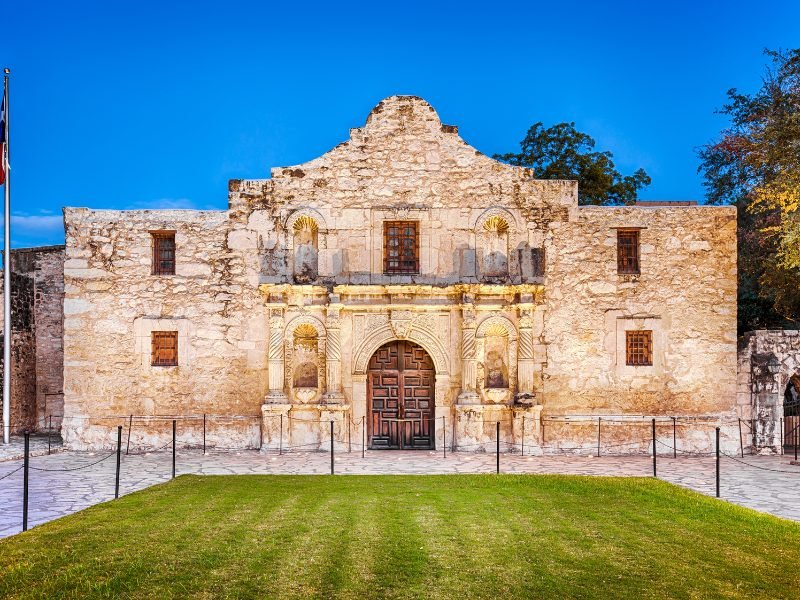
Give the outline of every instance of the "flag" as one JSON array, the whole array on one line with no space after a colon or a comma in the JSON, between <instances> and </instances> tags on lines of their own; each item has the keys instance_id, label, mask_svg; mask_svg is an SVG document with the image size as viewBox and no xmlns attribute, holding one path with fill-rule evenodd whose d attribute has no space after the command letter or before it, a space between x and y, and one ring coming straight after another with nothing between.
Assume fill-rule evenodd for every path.
<instances>
[{"instance_id":1,"label":"flag","mask_svg":"<svg viewBox=\"0 0 800 600\"><path fill-rule=\"evenodd\" d=\"M5 181L6 159L6 113L5 108L6 94L4 89L2 100L0 103L0 185L3 185Z\"/></svg>"}]
</instances>

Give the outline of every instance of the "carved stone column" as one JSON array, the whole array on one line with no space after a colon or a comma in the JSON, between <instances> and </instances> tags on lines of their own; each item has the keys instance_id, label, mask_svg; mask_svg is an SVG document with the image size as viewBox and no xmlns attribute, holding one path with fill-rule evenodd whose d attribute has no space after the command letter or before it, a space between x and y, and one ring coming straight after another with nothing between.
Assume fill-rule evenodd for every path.
<instances>
[{"instance_id":1,"label":"carved stone column","mask_svg":"<svg viewBox=\"0 0 800 600\"><path fill-rule=\"evenodd\" d=\"M285 381L284 364L285 357L284 344L284 330L285 326L283 309L271 309L269 323L270 334L268 352L268 368L269 390L265 401L269 403L286 403L287 397L284 388Z\"/></svg>"},{"instance_id":2,"label":"carved stone column","mask_svg":"<svg viewBox=\"0 0 800 600\"><path fill-rule=\"evenodd\" d=\"M465 295L462 304L462 341L461 345L462 363L462 380L461 391L458 397L458 404L478 404L480 400L476 391L477 369L476 338L475 340L476 325L475 310L472 296Z\"/></svg>"},{"instance_id":3,"label":"carved stone column","mask_svg":"<svg viewBox=\"0 0 800 600\"><path fill-rule=\"evenodd\" d=\"M341 330L340 313L342 306L338 302L340 297L336 294L330 294L330 303L327 309L326 327L327 331L326 356L326 380L327 388L324 400L329 404L337 404L343 401L341 378Z\"/></svg>"},{"instance_id":4,"label":"carved stone column","mask_svg":"<svg viewBox=\"0 0 800 600\"><path fill-rule=\"evenodd\" d=\"M524 305L520 305L519 310L520 315L519 322L519 339L517 365L518 391L517 398L520 400L532 399L534 395L534 345L533 324L532 307Z\"/></svg>"}]
</instances>

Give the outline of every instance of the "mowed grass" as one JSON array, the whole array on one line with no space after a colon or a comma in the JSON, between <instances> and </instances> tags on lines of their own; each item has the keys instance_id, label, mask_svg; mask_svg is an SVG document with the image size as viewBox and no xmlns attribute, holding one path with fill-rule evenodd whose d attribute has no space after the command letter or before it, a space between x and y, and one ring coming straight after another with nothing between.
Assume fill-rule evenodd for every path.
<instances>
[{"instance_id":1,"label":"mowed grass","mask_svg":"<svg viewBox=\"0 0 800 600\"><path fill-rule=\"evenodd\" d=\"M451 475L441 476L186 476L35 528L28 532L0 541L0 594L5 597L71 598L110 597L149 598L192 597L325 598L654 598L800 598L800 525L743 509L653 479L518 475Z\"/></svg>"}]
</instances>

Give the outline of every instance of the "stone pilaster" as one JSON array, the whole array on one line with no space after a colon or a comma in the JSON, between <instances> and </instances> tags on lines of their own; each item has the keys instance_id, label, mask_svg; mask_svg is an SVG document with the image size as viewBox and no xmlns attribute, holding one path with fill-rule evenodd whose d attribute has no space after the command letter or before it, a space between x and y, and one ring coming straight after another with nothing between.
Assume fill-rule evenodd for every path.
<instances>
[{"instance_id":1,"label":"stone pilaster","mask_svg":"<svg viewBox=\"0 0 800 600\"><path fill-rule=\"evenodd\" d=\"M534 393L534 342L532 308L529 306L520 305L519 310L520 314L519 323L519 341L517 363L518 391L518 398L524 399L533 397Z\"/></svg>"},{"instance_id":2,"label":"stone pilaster","mask_svg":"<svg viewBox=\"0 0 800 600\"><path fill-rule=\"evenodd\" d=\"M327 309L327 315L326 326L327 332L326 355L326 381L327 387L325 397L325 401L330 404L338 404L344 400L341 381L341 332L340 311L342 307L337 294L330 294L330 303Z\"/></svg>"},{"instance_id":3,"label":"stone pilaster","mask_svg":"<svg viewBox=\"0 0 800 600\"><path fill-rule=\"evenodd\" d=\"M286 403L287 397L284 389L285 381L285 375L284 371L285 365L284 335L285 321L282 309L271 309L269 323L268 368L269 390L266 400L267 403Z\"/></svg>"},{"instance_id":4,"label":"stone pilaster","mask_svg":"<svg viewBox=\"0 0 800 600\"><path fill-rule=\"evenodd\" d=\"M477 364L476 341L475 335L476 331L476 321L474 304L471 296L465 295L462 306L462 335L461 346L462 368L462 380L461 391L458 397L458 404L477 404L481 401L476 391L477 381Z\"/></svg>"}]
</instances>

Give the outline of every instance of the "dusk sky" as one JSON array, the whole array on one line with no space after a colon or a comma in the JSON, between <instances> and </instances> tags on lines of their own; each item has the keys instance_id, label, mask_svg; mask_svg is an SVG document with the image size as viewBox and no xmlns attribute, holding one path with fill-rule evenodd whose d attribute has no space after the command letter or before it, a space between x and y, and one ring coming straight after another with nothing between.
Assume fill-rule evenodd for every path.
<instances>
[{"instance_id":1,"label":"dusk sky","mask_svg":"<svg viewBox=\"0 0 800 600\"><path fill-rule=\"evenodd\" d=\"M63 243L62 205L102 208L226 208L228 178L268 178L270 168L306 162L347 138L349 129L363 125L369 111L382 98L395 94L418 95L431 102L445 124L458 125L462 138L486 154L515 151L530 124L570 121L597 140L599 150L610 150L624 175L642 166L654 180L641 196L646 199L703 199L696 148L716 137L726 120L716 113L731 86L747 92L757 89L766 61L762 49L800 47L800 2L675 2L422 3L204 2L59 2L5 2L0 37L0 65L11 68L11 150L14 247Z\"/></svg>"}]
</instances>

